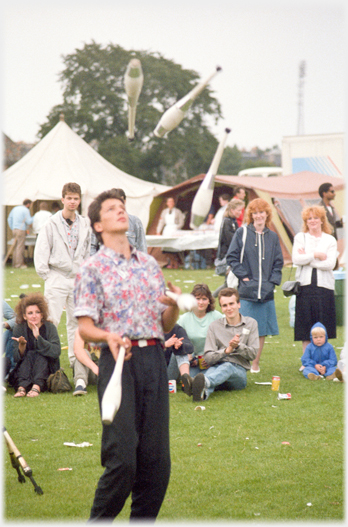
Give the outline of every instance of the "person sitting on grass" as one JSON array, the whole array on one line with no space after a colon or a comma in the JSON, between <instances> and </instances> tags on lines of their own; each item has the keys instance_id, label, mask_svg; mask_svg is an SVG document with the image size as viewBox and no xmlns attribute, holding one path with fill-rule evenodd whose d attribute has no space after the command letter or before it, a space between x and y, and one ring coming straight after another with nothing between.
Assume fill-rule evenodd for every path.
<instances>
[{"instance_id":1,"label":"person sitting on grass","mask_svg":"<svg viewBox=\"0 0 348 527\"><path fill-rule=\"evenodd\" d=\"M207 399L216 389L223 390L243 390L247 384L247 371L250 371L250 361L255 360L259 347L259 340L258 325L255 319L240 314L240 300L238 290L233 288L226 288L220 291L218 298L224 317L211 323L208 329L204 351L204 359L209 367L206 372L197 374L192 382L192 389L193 401L199 401Z\"/></svg>"},{"instance_id":2,"label":"person sitting on grass","mask_svg":"<svg viewBox=\"0 0 348 527\"><path fill-rule=\"evenodd\" d=\"M165 349L164 351L167 365L168 380L179 380L178 369L181 376L189 372L189 364L188 355L193 353L194 348L184 328L177 324L175 324L174 328L169 332L164 335L165 339L164 345Z\"/></svg>"},{"instance_id":3,"label":"person sitting on grass","mask_svg":"<svg viewBox=\"0 0 348 527\"><path fill-rule=\"evenodd\" d=\"M17 391L14 397L36 397L42 392L47 390L47 380L50 374L56 372L60 367L59 357L61 352L61 346L56 326L48 320L49 313L47 301L41 293L31 293L24 297L15 307L16 317L16 323L13 329L14 357L17 364L10 374L9 382Z\"/></svg>"},{"instance_id":4,"label":"person sitting on grass","mask_svg":"<svg viewBox=\"0 0 348 527\"><path fill-rule=\"evenodd\" d=\"M204 353L204 348L207 332L210 324L215 320L219 318L223 318L223 316L219 311L215 310L215 301L207 284L202 283L195 285L191 293L197 299L197 306L191 311L182 314L179 318L177 322L180 326L184 328L194 348L193 353L181 358L180 356L181 364L186 363L186 371L181 370L181 379L183 383L185 393L190 397L192 394L192 379L196 374L200 372L198 357ZM201 365L204 368L209 367L203 362Z\"/></svg>"},{"instance_id":5,"label":"person sitting on grass","mask_svg":"<svg viewBox=\"0 0 348 527\"><path fill-rule=\"evenodd\" d=\"M327 379L333 380L336 376L335 372L337 363L337 359L335 351L332 345L328 341L327 332L325 327L322 323L318 322L312 326L310 336L311 341L307 346L301 358L302 363L304 367L303 371L303 375L310 380L318 380L324 377Z\"/></svg>"},{"instance_id":6,"label":"person sitting on grass","mask_svg":"<svg viewBox=\"0 0 348 527\"><path fill-rule=\"evenodd\" d=\"M90 384L96 385L99 373L99 368L97 362L98 358L94 353L94 357L87 348L92 346L84 342L79 333L78 328L75 333L74 346L74 351L75 359L72 363L74 378L75 389L72 396L82 396L87 394L87 385ZM100 356L100 348L98 351Z\"/></svg>"}]
</instances>

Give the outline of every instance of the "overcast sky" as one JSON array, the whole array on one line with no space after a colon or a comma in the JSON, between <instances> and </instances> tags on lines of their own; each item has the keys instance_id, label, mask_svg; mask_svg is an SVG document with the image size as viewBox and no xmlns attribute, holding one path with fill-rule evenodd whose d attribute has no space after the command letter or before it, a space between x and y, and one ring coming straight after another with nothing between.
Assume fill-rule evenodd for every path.
<instances>
[{"instance_id":1,"label":"overcast sky","mask_svg":"<svg viewBox=\"0 0 348 527\"><path fill-rule=\"evenodd\" d=\"M299 66L302 61L306 62L303 96L304 134L340 133L345 131L346 113L346 29L344 0L184 0L167 1L163 0L93 0L73 0L56 2L32 0L2 0L1 56L2 76L2 130L14 141L34 142L39 128L53 106L62 102L62 89L58 81L58 73L64 68L62 56L72 53L93 40L103 45L110 43L129 49L156 51L186 68L194 70L203 78L209 75L218 64L224 69L212 80L210 85L221 105L224 118L213 131L219 140L226 126L232 129L226 144L248 149L254 146L266 148L281 144L283 136L297 135L298 118Z\"/></svg>"}]
</instances>

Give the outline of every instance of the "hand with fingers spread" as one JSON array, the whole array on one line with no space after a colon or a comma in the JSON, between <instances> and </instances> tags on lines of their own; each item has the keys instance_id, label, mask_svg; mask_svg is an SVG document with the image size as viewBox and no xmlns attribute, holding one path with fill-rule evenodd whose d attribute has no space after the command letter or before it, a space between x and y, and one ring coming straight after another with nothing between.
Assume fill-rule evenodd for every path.
<instances>
[{"instance_id":1,"label":"hand with fingers spread","mask_svg":"<svg viewBox=\"0 0 348 527\"><path fill-rule=\"evenodd\" d=\"M24 336L19 336L21 337L12 337L12 340L14 340L18 342L18 350L21 356L23 356L25 352L27 342Z\"/></svg>"}]
</instances>

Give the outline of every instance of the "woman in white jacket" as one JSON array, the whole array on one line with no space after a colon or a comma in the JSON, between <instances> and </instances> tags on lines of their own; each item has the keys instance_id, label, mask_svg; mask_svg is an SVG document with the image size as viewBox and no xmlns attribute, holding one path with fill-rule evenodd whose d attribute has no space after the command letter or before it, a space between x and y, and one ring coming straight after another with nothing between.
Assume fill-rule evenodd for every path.
<instances>
[{"instance_id":1,"label":"woman in white jacket","mask_svg":"<svg viewBox=\"0 0 348 527\"><path fill-rule=\"evenodd\" d=\"M293 264L297 266L296 278L301 284L300 293L296 298L295 323L295 341L303 341L303 352L310 341L310 328L317 322L321 322L326 328L329 339L336 338L336 319L334 291L335 287L335 279L333 273L337 257L337 240L331 235L332 229L327 220L325 209L321 206L310 206L303 209L302 216L303 222L302 231L295 236L292 255Z\"/></svg>"}]
</instances>

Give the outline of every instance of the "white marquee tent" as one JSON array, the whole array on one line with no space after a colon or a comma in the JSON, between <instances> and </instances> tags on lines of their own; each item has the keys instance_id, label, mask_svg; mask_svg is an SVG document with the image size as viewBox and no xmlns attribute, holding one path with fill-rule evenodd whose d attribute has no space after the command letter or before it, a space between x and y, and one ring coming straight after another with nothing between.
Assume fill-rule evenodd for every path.
<instances>
[{"instance_id":1,"label":"white marquee tent","mask_svg":"<svg viewBox=\"0 0 348 527\"><path fill-rule=\"evenodd\" d=\"M115 187L124 189L127 197L127 211L139 217L146 229L149 218L150 206L155 196L169 189L170 187L142 180L123 172L106 160L91 147L62 120L36 145L20 160L3 172L3 204L7 206L21 205L24 199L39 200L60 200L62 188L65 183L72 182L78 183L81 187L82 193L82 214L86 216L89 203L101 192Z\"/></svg>"}]
</instances>

